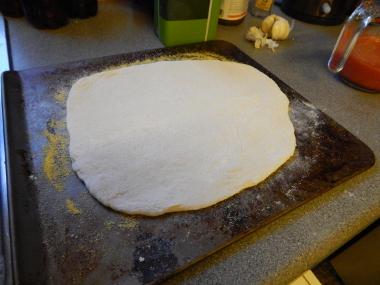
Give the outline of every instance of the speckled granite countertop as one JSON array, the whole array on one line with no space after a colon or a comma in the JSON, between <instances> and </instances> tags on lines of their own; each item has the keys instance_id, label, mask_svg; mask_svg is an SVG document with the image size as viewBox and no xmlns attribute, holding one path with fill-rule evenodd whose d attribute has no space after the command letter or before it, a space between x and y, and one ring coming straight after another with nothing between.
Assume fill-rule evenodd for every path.
<instances>
[{"instance_id":1,"label":"speckled granite countertop","mask_svg":"<svg viewBox=\"0 0 380 285\"><path fill-rule=\"evenodd\" d=\"M306 270L311 268L380 217L380 170L377 161L372 168L276 220L247 236L213 254L165 282L165 284L231 284L238 285L271 284L287 284ZM234 44L285 82L368 145L378 158L380 154L380 97L355 90L345 85L327 70L327 62L342 26L327 27L308 24L297 21L289 39L281 44L274 53L269 49L255 49L244 37L246 30L253 25L259 26L261 21L248 15L243 24L234 27L218 26L217 38L228 41ZM113 0L100 3L98 16L85 20L71 20L69 25L58 30L50 30L42 31L32 28L25 19L8 19L10 46L14 70L19 70L115 54L158 48L163 46L154 34L153 17L146 11L129 0ZM276 6L273 13L284 15Z\"/></svg>"}]
</instances>

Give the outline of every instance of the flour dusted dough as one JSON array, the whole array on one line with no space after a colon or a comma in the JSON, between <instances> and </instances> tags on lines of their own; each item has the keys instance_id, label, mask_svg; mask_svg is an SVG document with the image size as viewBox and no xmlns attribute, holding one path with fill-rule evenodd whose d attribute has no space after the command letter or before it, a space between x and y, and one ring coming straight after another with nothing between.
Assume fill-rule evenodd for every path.
<instances>
[{"instance_id":1,"label":"flour dusted dough","mask_svg":"<svg viewBox=\"0 0 380 285\"><path fill-rule=\"evenodd\" d=\"M71 89L67 103L67 125L70 137L70 154L73 161L73 168L84 182L92 195L105 205L121 212L154 216L169 212L199 209L212 205L262 181L278 168L294 153L295 145L294 129L288 115L288 99L271 79L251 66L238 63L213 60L187 60L183 61L168 61L137 65L91 75L77 81Z\"/></svg>"}]
</instances>

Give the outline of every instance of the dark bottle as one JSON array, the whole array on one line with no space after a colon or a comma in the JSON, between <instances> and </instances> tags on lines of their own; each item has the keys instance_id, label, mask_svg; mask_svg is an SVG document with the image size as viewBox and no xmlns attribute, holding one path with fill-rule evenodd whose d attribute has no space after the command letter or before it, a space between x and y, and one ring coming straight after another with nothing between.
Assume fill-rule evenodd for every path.
<instances>
[{"instance_id":1,"label":"dark bottle","mask_svg":"<svg viewBox=\"0 0 380 285\"><path fill-rule=\"evenodd\" d=\"M20 0L23 8L24 14L28 20L35 28L40 29L57 29L64 26L68 23L68 17L66 13L62 4L62 0Z\"/></svg>"},{"instance_id":2,"label":"dark bottle","mask_svg":"<svg viewBox=\"0 0 380 285\"><path fill-rule=\"evenodd\" d=\"M23 12L21 4L19 0L0 0L0 12L1 12L3 16L7 16L17 18L19 18L23 16Z\"/></svg>"},{"instance_id":3,"label":"dark bottle","mask_svg":"<svg viewBox=\"0 0 380 285\"><path fill-rule=\"evenodd\" d=\"M249 3L249 0L222 0L220 8L219 20L219 24L226 25L235 26L233 25L238 25L243 22L246 16Z\"/></svg>"},{"instance_id":4,"label":"dark bottle","mask_svg":"<svg viewBox=\"0 0 380 285\"><path fill-rule=\"evenodd\" d=\"M95 16L97 14L98 8L98 1L96 0L65 0L65 4L66 6L65 8L66 12L70 18L77 18L84 19Z\"/></svg>"}]
</instances>

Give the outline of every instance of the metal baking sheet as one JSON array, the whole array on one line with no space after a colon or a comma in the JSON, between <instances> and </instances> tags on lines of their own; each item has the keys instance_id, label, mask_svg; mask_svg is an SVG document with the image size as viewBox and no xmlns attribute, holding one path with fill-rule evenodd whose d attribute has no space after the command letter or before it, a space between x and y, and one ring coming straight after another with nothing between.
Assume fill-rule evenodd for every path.
<instances>
[{"instance_id":1,"label":"metal baking sheet","mask_svg":"<svg viewBox=\"0 0 380 285\"><path fill-rule=\"evenodd\" d=\"M372 151L361 141L318 109L287 85L233 45L222 40L112 56L22 71L10 71L3 74L5 107L8 192L10 199L10 213L12 261L15 284L152 284L163 280L222 247L266 224L278 217L371 167L375 159ZM102 205L93 198L71 168L68 152L68 135L65 125L65 100L72 85L80 78L94 73L131 64L160 60L187 59L193 58L212 58L237 61L254 66L272 78L290 99L290 117L295 127L297 146L295 154L287 163L263 182L211 207L202 210L174 213L156 217L121 214Z\"/></svg>"}]
</instances>

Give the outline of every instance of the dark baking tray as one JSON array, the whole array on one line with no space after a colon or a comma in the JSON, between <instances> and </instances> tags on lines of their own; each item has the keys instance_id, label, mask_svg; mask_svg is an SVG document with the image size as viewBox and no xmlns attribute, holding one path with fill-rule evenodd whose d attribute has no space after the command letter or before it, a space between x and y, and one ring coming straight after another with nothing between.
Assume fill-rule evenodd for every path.
<instances>
[{"instance_id":1,"label":"dark baking tray","mask_svg":"<svg viewBox=\"0 0 380 285\"><path fill-rule=\"evenodd\" d=\"M15 284L149 284L164 280L189 265L321 194L372 166L375 159L372 151L361 141L318 109L279 79L233 45L222 40L112 56L22 71L11 71L3 73L8 186L11 232L12 265ZM105 70L147 60L195 58L199 55L236 61L251 65L265 73L275 81L290 100L290 117L295 127L297 146L295 154L287 163L263 182L211 207L201 210L168 214L158 217L130 216L116 212L98 203L87 191L84 185L71 170L56 177L56 184L49 181L44 166L49 147L58 147L51 161L56 167L64 169L69 161L67 143L68 134L65 127L65 99L73 83L81 77ZM75 209L66 206L69 200L75 205ZM76 215L74 209L80 210Z\"/></svg>"}]
</instances>

